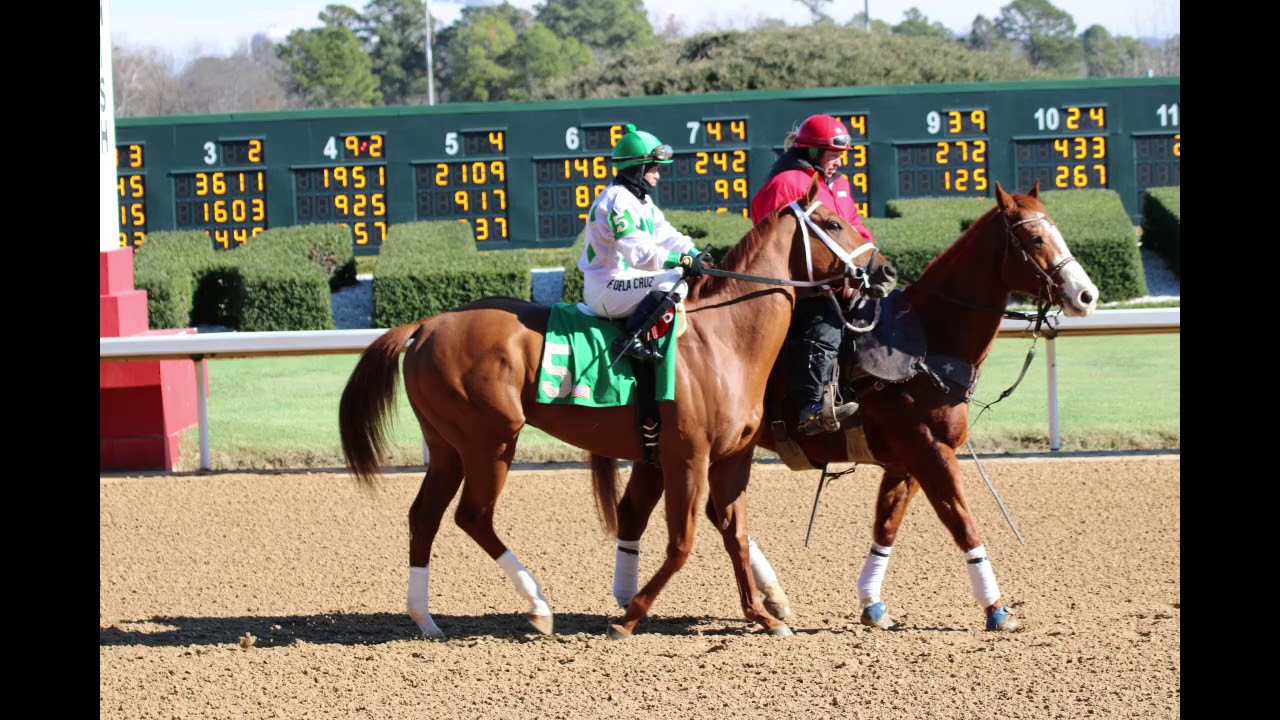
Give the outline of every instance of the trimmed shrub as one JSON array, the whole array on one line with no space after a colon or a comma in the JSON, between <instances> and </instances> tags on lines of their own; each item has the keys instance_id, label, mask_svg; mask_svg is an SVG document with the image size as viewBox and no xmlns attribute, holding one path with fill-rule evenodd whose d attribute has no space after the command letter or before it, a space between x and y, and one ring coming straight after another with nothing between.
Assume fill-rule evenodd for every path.
<instances>
[{"instance_id":1,"label":"trimmed shrub","mask_svg":"<svg viewBox=\"0 0 1280 720\"><path fill-rule=\"evenodd\" d=\"M1142 235L1143 246L1153 249L1167 262L1171 270L1180 276L1180 187L1176 186L1147 188L1143 196L1142 209L1143 216Z\"/></svg>"},{"instance_id":2,"label":"trimmed shrub","mask_svg":"<svg viewBox=\"0 0 1280 720\"><path fill-rule=\"evenodd\" d=\"M309 265L291 268L246 264L236 269L239 276L238 292L239 318L238 329L245 331L329 330L335 328L330 305L329 276L320 268Z\"/></svg>"},{"instance_id":3,"label":"trimmed shrub","mask_svg":"<svg viewBox=\"0 0 1280 720\"><path fill-rule=\"evenodd\" d=\"M203 230L186 231L157 231L148 233L147 240L139 246L134 255L134 288L147 291L148 321L150 329L184 328L193 325L193 302L200 279L217 261L208 236Z\"/></svg>"},{"instance_id":4,"label":"trimmed shrub","mask_svg":"<svg viewBox=\"0 0 1280 720\"><path fill-rule=\"evenodd\" d=\"M376 327L392 327L458 308L482 297L507 296L530 300L532 295L531 262L527 252L516 250L477 251L469 225L453 221L421 221L396 226L394 241L389 241L382 249L373 283L373 322Z\"/></svg>"}]
</instances>

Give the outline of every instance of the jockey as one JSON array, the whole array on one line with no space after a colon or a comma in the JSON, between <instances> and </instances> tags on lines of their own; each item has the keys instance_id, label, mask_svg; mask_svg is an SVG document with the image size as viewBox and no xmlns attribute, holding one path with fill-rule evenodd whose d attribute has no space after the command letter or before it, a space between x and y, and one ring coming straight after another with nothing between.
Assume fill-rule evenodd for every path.
<instances>
[{"instance_id":1,"label":"jockey","mask_svg":"<svg viewBox=\"0 0 1280 720\"><path fill-rule=\"evenodd\" d=\"M797 131L788 134L784 141L784 151L772 165L766 183L751 201L752 220L756 224L779 208L806 194L814 174L821 172L825 180L819 187L817 199L840 215L868 242L873 238L859 216L847 177L837 172L842 163L842 153L852 146L851 138L843 123L830 115L818 114L806 118ZM843 335L843 319L829 291L807 297L798 296L785 352L789 384L802 403L798 429L806 435L838 430L840 422L853 415L858 408L856 401L834 406L835 386L824 394L824 386L831 384L835 361Z\"/></svg>"},{"instance_id":2,"label":"jockey","mask_svg":"<svg viewBox=\"0 0 1280 720\"><path fill-rule=\"evenodd\" d=\"M688 289L684 279L701 275L708 259L700 255L692 239L670 225L652 197L661 174L661 165L672 163L673 149L654 136L628 123L611 156L616 178L601 192L588 210L583 249L577 267L584 272L584 302L597 317L628 318L625 329L609 349L613 359L622 354L641 360L661 360L661 353L644 340L655 323L685 297Z\"/></svg>"}]
</instances>

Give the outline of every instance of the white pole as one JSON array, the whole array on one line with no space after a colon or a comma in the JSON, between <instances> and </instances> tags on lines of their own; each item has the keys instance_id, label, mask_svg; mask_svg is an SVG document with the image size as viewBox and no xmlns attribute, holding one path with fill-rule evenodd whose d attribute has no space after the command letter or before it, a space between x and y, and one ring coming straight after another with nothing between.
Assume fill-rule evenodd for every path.
<instances>
[{"instance_id":1,"label":"white pole","mask_svg":"<svg viewBox=\"0 0 1280 720\"><path fill-rule=\"evenodd\" d=\"M120 247L119 232L117 185L112 66L112 52L109 16L109 0L100 0L100 252L107 251Z\"/></svg>"},{"instance_id":2,"label":"white pole","mask_svg":"<svg viewBox=\"0 0 1280 720\"><path fill-rule=\"evenodd\" d=\"M1046 340L1047 350L1047 372L1049 427L1049 443L1051 452L1060 450L1058 403L1056 377L1056 348L1054 338L1048 336Z\"/></svg>"},{"instance_id":3,"label":"white pole","mask_svg":"<svg viewBox=\"0 0 1280 720\"><path fill-rule=\"evenodd\" d=\"M428 84L428 105L434 105L434 92L433 69L432 46L432 24L430 6L430 0L425 0L426 17L425 21L426 27L426 47L425 51L426 69Z\"/></svg>"}]
</instances>

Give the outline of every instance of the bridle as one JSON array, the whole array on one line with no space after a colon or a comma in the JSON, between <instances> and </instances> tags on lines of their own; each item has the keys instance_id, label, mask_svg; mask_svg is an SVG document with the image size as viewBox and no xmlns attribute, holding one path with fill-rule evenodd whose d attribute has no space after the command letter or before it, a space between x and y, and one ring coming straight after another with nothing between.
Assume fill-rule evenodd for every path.
<instances>
[{"instance_id":1,"label":"bridle","mask_svg":"<svg viewBox=\"0 0 1280 720\"><path fill-rule=\"evenodd\" d=\"M1058 262L1046 272L1029 255L1015 230L1019 227L1030 223L1043 221L1052 226L1056 225L1041 212L1036 217L1026 218L1011 222L1005 217L1005 227L1009 242L1001 246L1001 279L1006 287L1011 286L1007 279L1008 248L1012 245L1021 253L1023 262L1030 266L1039 277L1040 285L1036 300L1036 312L1032 314L974 304L948 295L933 288L923 287L924 291L943 300L972 309L997 314L1008 319L1024 320L1035 325L1031 333L1032 342L1017 379L994 400L990 403L978 403L983 409L971 423L971 428L988 408L1011 395L1024 377L1035 355L1035 346L1041 333L1041 328L1047 323L1052 331L1057 325L1057 316L1049 317L1048 312L1055 302L1057 294L1055 278L1059 277L1064 267L1072 262L1079 262L1070 255ZM944 383L934 380L943 390L947 389ZM915 283L917 278L907 278L908 282Z\"/></svg>"},{"instance_id":2,"label":"bridle","mask_svg":"<svg viewBox=\"0 0 1280 720\"><path fill-rule=\"evenodd\" d=\"M1025 264L1029 265L1039 277L1040 287L1037 298L1038 304L1042 300L1046 300L1051 303L1055 301L1057 293L1057 284L1060 280L1060 275L1064 267L1072 262L1078 262L1073 256L1069 255L1057 263L1047 271L1041 269L1027 253L1022 241L1018 238L1015 228L1034 222L1044 222L1053 227L1057 226L1042 213L1035 217L1025 218L1012 222L1005 218L1006 230L1011 243L1020 251ZM1002 280L1009 284L1005 278L1005 265L1007 257L1001 260ZM1057 298L1058 305L1062 301Z\"/></svg>"},{"instance_id":3,"label":"bridle","mask_svg":"<svg viewBox=\"0 0 1280 720\"><path fill-rule=\"evenodd\" d=\"M1036 216L1011 222L1005 217L1006 232L1009 242L1001 246L1002 250L1000 264L1002 282L1008 287L1007 272L1010 245L1015 247L1022 256L1022 260L1038 277L1040 284L1036 299L1036 312L1032 314L975 304L949 295L933 288L925 287L921 289L938 298L971 309L998 314L1005 318L1034 322L1033 338L1039 335L1042 326L1047 323L1051 329L1056 328L1056 317L1049 317L1049 308L1061 302L1057 297L1057 282L1063 269L1072 262L1079 263L1074 257L1069 255L1057 263L1046 272L1029 255L1015 230L1020 226L1042 221L1055 226L1044 213ZM916 283L918 279L904 276L908 283Z\"/></svg>"},{"instance_id":4,"label":"bridle","mask_svg":"<svg viewBox=\"0 0 1280 720\"><path fill-rule=\"evenodd\" d=\"M860 290L868 287L875 264L875 245L870 241L849 252L836 243L810 216L822 203L816 199L807 209L801 209L795 200L787 206L797 217L798 224L804 239L807 280L797 280L759 276L711 268L704 269L703 274L768 284L824 290L831 290L851 279L856 282ZM809 241L811 231L844 265L844 273L815 280ZM856 258L867 252L871 253L865 268L856 264Z\"/></svg>"}]
</instances>

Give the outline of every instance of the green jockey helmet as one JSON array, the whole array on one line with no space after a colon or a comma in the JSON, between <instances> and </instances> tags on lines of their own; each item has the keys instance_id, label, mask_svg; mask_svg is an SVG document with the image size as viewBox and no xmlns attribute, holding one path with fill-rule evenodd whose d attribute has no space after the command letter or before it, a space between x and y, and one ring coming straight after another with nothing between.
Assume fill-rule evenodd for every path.
<instances>
[{"instance_id":1,"label":"green jockey helmet","mask_svg":"<svg viewBox=\"0 0 1280 720\"><path fill-rule=\"evenodd\" d=\"M637 130L634 124L627 123L625 127L625 131L613 149L612 160L615 168L620 170L637 165L653 163L671 164L673 151L669 145L664 144L656 137L648 132Z\"/></svg>"}]
</instances>

